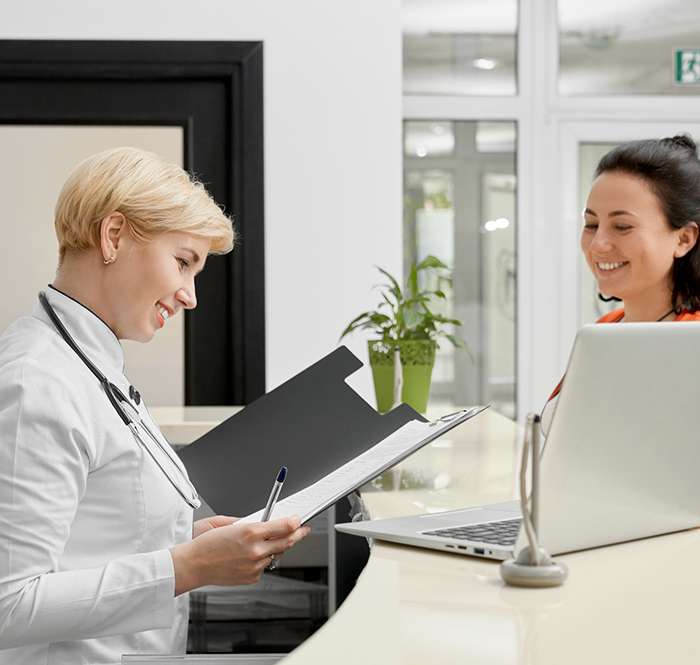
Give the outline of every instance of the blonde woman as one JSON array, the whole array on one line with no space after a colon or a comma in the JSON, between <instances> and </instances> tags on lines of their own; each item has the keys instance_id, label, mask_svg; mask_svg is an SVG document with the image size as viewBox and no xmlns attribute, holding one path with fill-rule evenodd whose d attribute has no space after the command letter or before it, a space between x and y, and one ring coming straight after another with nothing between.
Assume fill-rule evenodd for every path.
<instances>
[{"instance_id":1,"label":"blonde woman","mask_svg":"<svg viewBox=\"0 0 700 665\"><path fill-rule=\"evenodd\" d=\"M297 517L260 524L236 524L235 518L220 516L192 524L197 495L181 465L123 372L122 338L147 342L179 311L196 307L195 277L204 267L208 254L229 252L235 242L231 223L202 187L182 170L154 155L128 147L97 154L79 165L64 186L56 208L55 225L60 247L57 277L31 315L17 320L0 339L0 664L120 663L123 653L185 653L189 591L205 584L238 585L256 582L265 568L308 533Z\"/></svg>"}]
</instances>

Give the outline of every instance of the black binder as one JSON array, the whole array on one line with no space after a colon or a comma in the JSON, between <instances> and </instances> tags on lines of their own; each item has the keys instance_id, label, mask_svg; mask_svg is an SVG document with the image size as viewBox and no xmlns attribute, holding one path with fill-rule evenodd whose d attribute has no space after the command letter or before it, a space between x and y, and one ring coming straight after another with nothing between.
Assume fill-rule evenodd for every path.
<instances>
[{"instance_id":1,"label":"black binder","mask_svg":"<svg viewBox=\"0 0 700 665\"><path fill-rule=\"evenodd\" d=\"M381 416L344 381L362 366L362 362L344 346L339 348L269 393L261 397L181 451L180 455L197 490L216 513L244 517L264 507L275 479L281 467L286 465L288 472L280 500L310 485L367 450L412 420L427 421L406 403Z\"/></svg>"}]
</instances>

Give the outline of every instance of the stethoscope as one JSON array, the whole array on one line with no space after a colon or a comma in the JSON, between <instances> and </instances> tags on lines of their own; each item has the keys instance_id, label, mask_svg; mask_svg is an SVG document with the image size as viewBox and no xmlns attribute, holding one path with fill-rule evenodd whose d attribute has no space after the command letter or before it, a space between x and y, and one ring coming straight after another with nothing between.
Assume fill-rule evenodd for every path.
<instances>
[{"instance_id":1,"label":"stethoscope","mask_svg":"<svg viewBox=\"0 0 700 665\"><path fill-rule=\"evenodd\" d=\"M72 337L48 302L45 292L41 291L39 295L39 299L44 309L59 333L64 340L89 369L101 384L107 397L121 419L131 432L138 443L145 449L187 504L194 509L199 508L201 504L196 489L177 462L173 459L172 455L154 434L149 426L145 423L136 409L117 386L110 382L107 378L86 355ZM171 463L185 484L185 489L177 482L140 435L138 426L143 429ZM131 387L130 394L138 405L141 396Z\"/></svg>"}]
</instances>

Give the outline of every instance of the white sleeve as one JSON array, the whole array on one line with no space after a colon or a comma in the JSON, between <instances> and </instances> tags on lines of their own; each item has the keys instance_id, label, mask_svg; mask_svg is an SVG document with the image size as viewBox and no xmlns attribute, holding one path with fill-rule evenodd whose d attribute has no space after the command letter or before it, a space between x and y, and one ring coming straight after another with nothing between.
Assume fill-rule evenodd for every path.
<instances>
[{"instance_id":1,"label":"white sleeve","mask_svg":"<svg viewBox=\"0 0 700 665\"><path fill-rule=\"evenodd\" d=\"M172 560L168 550L124 556L87 570L58 571L58 562L70 534L71 525L86 486L93 442L89 440L96 417L76 395L75 387L58 372L24 362L22 367L7 365L0 374L0 649L41 643L82 639L169 627L173 621L174 575Z\"/></svg>"}]
</instances>

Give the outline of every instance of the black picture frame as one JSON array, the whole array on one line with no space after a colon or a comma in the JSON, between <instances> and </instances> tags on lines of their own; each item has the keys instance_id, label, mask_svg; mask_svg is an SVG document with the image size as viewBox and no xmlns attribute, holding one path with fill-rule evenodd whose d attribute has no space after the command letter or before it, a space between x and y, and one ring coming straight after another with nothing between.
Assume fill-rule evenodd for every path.
<instances>
[{"instance_id":1,"label":"black picture frame","mask_svg":"<svg viewBox=\"0 0 700 665\"><path fill-rule=\"evenodd\" d=\"M227 213L233 216L242 242L231 254L210 258L197 283L198 308L185 313L185 405L245 405L265 393L264 177L263 150L263 47L262 42L68 41L0 40L0 125L156 125L179 126L184 130L184 167L197 176Z\"/></svg>"}]
</instances>

